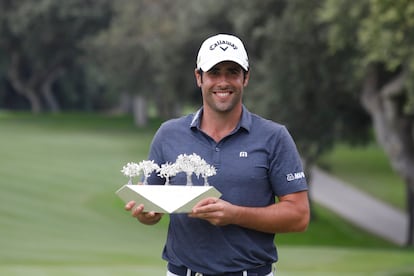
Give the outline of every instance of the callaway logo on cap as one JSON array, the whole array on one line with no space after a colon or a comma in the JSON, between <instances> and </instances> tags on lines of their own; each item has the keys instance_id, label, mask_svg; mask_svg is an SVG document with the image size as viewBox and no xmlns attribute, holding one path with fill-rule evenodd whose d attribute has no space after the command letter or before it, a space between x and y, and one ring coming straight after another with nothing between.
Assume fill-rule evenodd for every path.
<instances>
[{"instance_id":1,"label":"callaway logo on cap","mask_svg":"<svg viewBox=\"0 0 414 276\"><path fill-rule=\"evenodd\" d=\"M197 60L197 68L202 69L205 73L209 70L215 65L220 62L225 61L232 61L238 63L245 71L249 71L249 66L247 53L241 40L237 37L232 35L223 34L219 34L206 39L202 44L198 53Z\"/></svg>"}]
</instances>

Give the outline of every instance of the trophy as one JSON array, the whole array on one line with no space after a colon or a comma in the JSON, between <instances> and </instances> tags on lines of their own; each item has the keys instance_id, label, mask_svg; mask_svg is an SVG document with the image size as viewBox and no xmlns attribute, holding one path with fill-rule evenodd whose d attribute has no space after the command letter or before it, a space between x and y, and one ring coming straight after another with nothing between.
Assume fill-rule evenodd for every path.
<instances>
[{"instance_id":1,"label":"trophy","mask_svg":"<svg viewBox=\"0 0 414 276\"><path fill-rule=\"evenodd\" d=\"M215 189L215 187L209 185L208 178L215 175L217 172L214 166L209 164L197 154L194 153L190 155L184 154L179 155L174 163L168 162L160 166L152 160L145 160L138 163L131 162L124 166L121 171L125 176L129 177L128 183L119 189L116 194L127 203L132 200L140 204L144 204L144 211L152 211L166 213L180 213L191 212L191 208L201 199L209 197L220 197L221 193ZM147 179L154 171L159 176L165 179L165 185L148 185ZM170 185L170 178L181 172L186 173L186 183L182 185ZM192 179L193 173L198 177L202 177L204 182L204 186L193 186ZM142 185L138 182L134 185L133 178L142 175Z\"/></svg>"}]
</instances>

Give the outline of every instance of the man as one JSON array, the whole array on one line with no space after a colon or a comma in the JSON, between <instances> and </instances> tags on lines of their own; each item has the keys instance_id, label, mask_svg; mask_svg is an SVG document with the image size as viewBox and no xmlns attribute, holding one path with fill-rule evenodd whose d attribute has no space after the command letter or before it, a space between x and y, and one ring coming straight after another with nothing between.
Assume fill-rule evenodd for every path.
<instances>
[{"instance_id":1,"label":"man","mask_svg":"<svg viewBox=\"0 0 414 276\"><path fill-rule=\"evenodd\" d=\"M170 222L166 244L162 256L168 263L167 276L210 275L247 275L268 276L273 275L272 265L278 258L273 236L277 233L306 231L309 221L309 208L306 182L300 158L293 140L284 126L250 113L242 103L243 90L248 84L250 75L248 57L243 44L239 38L231 35L219 34L204 41L198 53L195 75L197 85L202 89L203 107L194 114L165 122L156 133L150 148L149 159L161 164L168 162L174 163L178 155L195 153L217 168L217 174L209 179L210 185L215 186L222 194L221 198L210 198L200 201L189 214L174 214L170 216ZM161 219L162 214L151 212L143 212L143 204L135 207L135 202L128 202L125 207L143 224L155 224ZM182 173L170 179L170 185L186 185L186 175ZM148 184L163 184L165 180L153 174L148 180ZM193 185L202 185L202 180L193 177Z\"/></svg>"}]
</instances>

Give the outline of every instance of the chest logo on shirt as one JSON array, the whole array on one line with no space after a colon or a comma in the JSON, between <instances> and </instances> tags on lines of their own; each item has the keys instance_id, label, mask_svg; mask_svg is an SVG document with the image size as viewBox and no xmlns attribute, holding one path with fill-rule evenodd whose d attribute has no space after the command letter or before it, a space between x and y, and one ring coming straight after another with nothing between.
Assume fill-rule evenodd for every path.
<instances>
[{"instance_id":1,"label":"chest logo on shirt","mask_svg":"<svg viewBox=\"0 0 414 276\"><path fill-rule=\"evenodd\" d=\"M239 153L239 157L243 158L247 158L248 157L248 153L244 151L242 151Z\"/></svg>"},{"instance_id":2,"label":"chest logo on shirt","mask_svg":"<svg viewBox=\"0 0 414 276\"><path fill-rule=\"evenodd\" d=\"M290 173L286 175L287 179L288 182L299 179L304 178L305 178L305 176L304 172L297 172L293 173Z\"/></svg>"}]
</instances>

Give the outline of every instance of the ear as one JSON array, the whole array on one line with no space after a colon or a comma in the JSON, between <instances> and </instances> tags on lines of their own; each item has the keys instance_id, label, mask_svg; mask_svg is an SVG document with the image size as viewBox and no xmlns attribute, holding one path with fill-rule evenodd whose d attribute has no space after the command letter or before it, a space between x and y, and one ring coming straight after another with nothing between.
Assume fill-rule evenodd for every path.
<instances>
[{"instance_id":1,"label":"ear","mask_svg":"<svg viewBox=\"0 0 414 276\"><path fill-rule=\"evenodd\" d=\"M196 68L194 71L197 84L198 87L201 87L202 81L202 77L200 72L199 69Z\"/></svg>"},{"instance_id":2,"label":"ear","mask_svg":"<svg viewBox=\"0 0 414 276\"><path fill-rule=\"evenodd\" d=\"M243 85L245 88L248 84L250 76L250 71L246 72L246 73L244 77Z\"/></svg>"}]
</instances>

